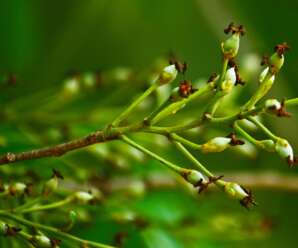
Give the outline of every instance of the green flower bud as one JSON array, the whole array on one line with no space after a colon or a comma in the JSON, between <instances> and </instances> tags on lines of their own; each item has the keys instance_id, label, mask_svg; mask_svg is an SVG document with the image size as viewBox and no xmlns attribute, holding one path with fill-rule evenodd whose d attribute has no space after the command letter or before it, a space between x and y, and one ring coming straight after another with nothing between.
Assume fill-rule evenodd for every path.
<instances>
[{"instance_id":1,"label":"green flower bud","mask_svg":"<svg viewBox=\"0 0 298 248\"><path fill-rule=\"evenodd\" d=\"M287 140L281 138L279 139L278 139L275 145L275 149L279 155L283 158L287 159L289 162L293 162L294 160L294 155L293 150L291 146Z\"/></svg>"},{"instance_id":2,"label":"green flower bud","mask_svg":"<svg viewBox=\"0 0 298 248\"><path fill-rule=\"evenodd\" d=\"M193 170L189 170L191 171L187 172L186 176L186 180L190 183L195 186L202 183L207 183L207 181L203 175L199 171Z\"/></svg>"},{"instance_id":3,"label":"green flower bud","mask_svg":"<svg viewBox=\"0 0 298 248\"><path fill-rule=\"evenodd\" d=\"M221 87L222 89L225 93L229 93L231 91L235 84L237 79L236 74L235 68L234 67L230 67L232 68L228 69L225 75L225 80L223 82Z\"/></svg>"},{"instance_id":4,"label":"green flower bud","mask_svg":"<svg viewBox=\"0 0 298 248\"><path fill-rule=\"evenodd\" d=\"M92 73L86 73L83 75L82 76L81 80L83 85L88 88L91 88L95 86L97 79L96 80L96 75Z\"/></svg>"},{"instance_id":5,"label":"green flower bud","mask_svg":"<svg viewBox=\"0 0 298 248\"><path fill-rule=\"evenodd\" d=\"M268 139L266 140L259 141L259 145L265 150L269 152L274 152L275 150L275 144L273 140Z\"/></svg>"},{"instance_id":6,"label":"green flower bud","mask_svg":"<svg viewBox=\"0 0 298 248\"><path fill-rule=\"evenodd\" d=\"M274 99L270 99L266 100L265 104L265 108L269 110L277 110L281 108L281 104L278 100Z\"/></svg>"},{"instance_id":7,"label":"green flower bud","mask_svg":"<svg viewBox=\"0 0 298 248\"><path fill-rule=\"evenodd\" d=\"M243 200L245 198L249 196L249 195L239 184L232 182L227 182L224 187L224 191L233 199L239 200Z\"/></svg>"},{"instance_id":8,"label":"green flower bud","mask_svg":"<svg viewBox=\"0 0 298 248\"><path fill-rule=\"evenodd\" d=\"M80 87L79 81L77 77L72 77L70 78L65 80L64 85L64 90L65 94L70 95L74 95L78 93L79 93Z\"/></svg>"},{"instance_id":9,"label":"green flower bud","mask_svg":"<svg viewBox=\"0 0 298 248\"><path fill-rule=\"evenodd\" d=\"M278 73L279 69L280 70L284 63L284 56L283 54L279 55L278 53L274 53L270 58L269 60L270 70L271 73L274 74Z\"/></svg>"},{"instance_id":10,"label":"green flower bud","mask_svg":"<svg viewBox=\"0 0 298 248\"><path fill-rule=\"evenodd\" d=\"M168 84L175 80L177 76L178 72L174 64L172 65L168 65L170 66L165 67L159 76L157 81L159 85Z\"/></svg>"},{"instance_id":11,"label":"green flower bud","mask_svg":"<svg viewBox=\"0 0 298 248\"><path fill-rule=\"evenodd\" d=\"M45 183L42 193L44 197L45 196L46 197L55 192L58 186L58 178L54 176L55 177L53 177Z\"/></svg>"},{"instance_id":12,"label":"green flower bud","mask_svg":"<svg viewBox=\"0 0 298 248\"><path fill-rule=\"evenodd\" d=\"M7 234L8 226L7 224L1 221L0 222L0 234L1 236L5 236Z\"/></svg>"},{"instance_id":13,"label":"green flower bud","mask_svg":"<svg viewBox=\"0 0 298 248\"><path fill-rule=\"evenodd\" d=\"M206 143L201 146L201 151L205 153L220 152L224 151L224 150L230 146L231 138L223 137L217 137L210 140Z\"/></svg>"},{"instance_id":14,"label":"green flower bud","mask_svg":"<svg viewBox=\"0 0 298 248\"><path fill-rule=\"evenodd\" d=\"M233 35L224 42L221 43L221 46L224 57L230 59L234 58L237 54L239 49L240 41L240 34L238 33L234 33Z\"/></svg>"},{"instance_id":15,"label":"green flower bud","mask_svg":"<svg viewBox=\"0 0 298 248\"><path fill-rule=\"evenodd\" d=\"M20 196L25 194L26 192L27 185L23 183L18 182L16 183L15 183L8 187L10 188L8 189L10 194L14 196Z\"/></svg>"},{"instance_id":16,"label":"green flower bud","mask_svg":"<svg viewBox=\"0 0 298 248\"><path fill-rule=\"evenodd\" d=\"M94 197L91 193L82 191L81 191L74 193L74 197L75 201L76 201L82 204L87 204L91 202L94 198Z\"/></svg>"},{"instance_id":17,"label":"green flower bud","mask_svg":"<svg viewBox=\"0 0 298 248\"><path fill-rule=\"evenodd\" d=\"M31 243L32 243L34 247L41 248L55 248L53 247L57 248L57 246L53 246L51 240L47 237L43 235L36 235L35 237L34 235L31 241Z\"/></svg>"}]
</instances>

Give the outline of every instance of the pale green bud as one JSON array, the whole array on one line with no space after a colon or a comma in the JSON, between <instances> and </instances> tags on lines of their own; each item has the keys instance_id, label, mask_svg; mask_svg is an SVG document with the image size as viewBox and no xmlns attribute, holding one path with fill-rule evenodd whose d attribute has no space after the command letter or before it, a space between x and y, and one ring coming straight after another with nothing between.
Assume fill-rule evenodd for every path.
<instances>
[{"instance_id":1,"label":"pale green bud","mask_svg":"<svg viewBox=\"0 0 298 248\"><path fill-rule=\"evenodd\" d=\"M79 80L75 77L74 77L67 79L64 83L64 92L69 95L74 95L78 93L80 89Z\"/></svg>"},{"instance_id":2,"label":"pale green bud","mask_svg":"<svg viewBox=\"0 0 298 248\"><path fill-rule=\"evenodd\" d=\"M280 156L284 158L288 159L288 161L294 161L294 155L293 150L291 146L287 140L281 138L277 140L275 145L275 149Z\"/></svg>"},{"instance_id":3,"label":"pale green bud","mask_svg":"<svg viewBox=\"0 0 298 248\"><path fill-rule=\"evenodd\" d=\"M268 139L266 140L259 141L259 145L265 150L269 152L274 152L275 150L275 144L273 140Z\"/></svg>"},{"instance_id":4,"label":"pale green bud","mask_svg":"<svg viewBox=\"0 0 298 248\"><path fill-rule=\"evenodd\" d=\"M59 246L53 242L47 237L43 235L35 235L34 237L33 235L31 242L34 247L39 248L59 248Z\"/></svg>"},{"instance_id":5,"label":"pale green bud","mask_svg":"<svg viewBox=\"0 0 298 248\"><path fill-rule=\"evenodd\" d=\"M225 57L230 59L234 58L237 54L239 49L240 41L240 35L239 33L235 33L225 41L221 43L221 45L222 51Z\"/></svg>"},{"instance_id":6,"label":"pale green bud","mask_svg":"<svg viewBox=\"0 0 298 248\"><path fill-rule=\"evenodd\" d=\"M45 183L42 194L46 197L55 192L58 186L58 178L54 176Z\"/></svg>"},{"instance_id":7,"label":"pale green bud","mask_svg":"<svg viewBox=\"0 0 298 248\"><path fill-rule=\"evenodd\" d=\"M221 87L224 92L229 93L232 89L234 86L236 82L236 75L235 68L233 67L229 69L228 69L225 75L225 80L223 82Z\"/></svg>"},{"instance_id":8,"label":"pale green bud","mask_svg":"<svg viewBox=\"0 0 298 248\"><path fill-rule=\"evenodd\" d=\"M239 200L243 200L245 198L249 196L249 195L239 184L232 182L227 182L224 187L224 191L233 199Z\"/></svg>"},{"instance_id":9,"label":"pale green bud","mask_svg":"<svg viewBox=\"0 0 298 248\"><path fill-rule=\"evenodd\" d=\"M12 195L21 196L19 195L24 195L27 187L27 185L23 183L18 182L13 184L9 187L9 193Z\"/></svg>"},{"instance_id":10,"label":"pale green bud","mask_svg":"<svg viewBox=\"0 0 298 248\"><path fill-rule=\"evenodd\" d=\"M274 99L269 99L267 100L266 100L265 104L265 108L270 110L274 109L277 110L281 108L281 104L278 100Z\"/></svg>"},{"instance_id":11,"label":"pale green bud","mask_svg":"<svg viewBox=\"0 0 298 248\"><path fill-rule=\"evenodd\" d=\"M7 224L1 221L0 222L0 235L3 236L7 234L8 226Z\"/></svg>"},{"instance_id":12,"label":"pale green bud","mask_svg":"<svg viewBox=\"0 0 298 248\"><path fill-rule=\"evenodd\" d=\"M201 146L201 151L205 153L220 152L224 151L224 150L230 146L231 138L223 137L217 137L210 140L206 143Z\"/></svg>"},{"instance_id":13,"label":"pale green bud","mask_svg":"<svg viewBox=\"0 0 298 248\"><path fill-rule=\"evenodd\" d=\"M170 65L166 67L165 67L159 76L157 81L159 85L168 84L175 80L177 76L178 72L175 65L173 64L174 65Z\"/></svg>"},{"instance_id":14,"label":"pale green bud","mask_svg":"<svg viewBox=\"0 0 298 248\"><path fill-rule=\"evenodd\" d=\"M87 204L91 202L94 198L95 197L91 194L87 192L79 191L80 192L76 192L74 195L74 199L78 202L82 204Z\"/></svg>"},{"instance_id":15,"label":"pale green bud","mask_svg":"<svg viewBox=\"0 0 298 248\"><path fill-rule=\"evenodd\" d=\"M203 175L199 171L193 170L189 170L191 171L187 172L186 176L186 180L190 183L195 186L199 183L207 183L207 181Z\"/></svg>"},{"instance_id":16,"label":"pale green bud","mask_svg":"<svg viewBox=\"0 0 298 248\"><path fill-rule=\"evenodd\" d=\"M270 67L270 72L273 74L275 74L280 70L284 63L284 55L280 55L276 53L275 53L270 57L269 61Z\"/></svg>"}]
</instances>

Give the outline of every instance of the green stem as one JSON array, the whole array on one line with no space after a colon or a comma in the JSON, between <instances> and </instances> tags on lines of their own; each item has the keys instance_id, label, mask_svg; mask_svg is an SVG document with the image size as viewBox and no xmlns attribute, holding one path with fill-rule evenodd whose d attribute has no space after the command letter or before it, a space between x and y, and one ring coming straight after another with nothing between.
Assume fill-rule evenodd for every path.
<instances>
[{"instance_id":1,"label":"green stem","mask_svg":"<svg viewBox=\"0 0 298 248\"><path fill-rule=\"evenodd\" d=\"M201 149L201 145L197 144L186 139L174 133L171 133L170 135L171 139L172 139L185 145L195 150L199 150Z\"/></svg>"},{"instance_id":2,"label":"green stem","mask_svg":"<svg viewBox=\"0 0 298 248\"><path fill-rule=\"evenodd\" d=\"M210 177L214 177L213 173L212 173L201 163L185 148L182 144L176 141L173 141L173 142L178 149L184 156L190 160L190 162L194 165L202 172L207 176ZM217 180L215 183L217 186L222 187L224 184L225 183L221 180Z\"/></svg>"},{"instance_id":3,"label":"green stem","mask_svg":"<svg viewBox=\"0 0 298 248\"><path fill-rule=\"evenodd\" d=\"M266 127L260 122L255 118L250 116L249 116L246 118L252 122L264 132L267 136L271 138L275 141L279 140L280 138L275 135Z\"/></svg>"},{"instance_id":4,"label":"green stem","mask_svg":"<svg viewBox=\"0 0 298 248\"><path fill-rule=\"evenodd\" d=\"M127 118L130 113L147 97L153 92L154 92L159 85L155 83L154 83L142 94L126 108L112 123L112 126L118 126L121 122L122 121Z\"/></svg>"},{"instance_id":5,"label":"green stem","mask_svg":"<svg viewBox=\"0 0 298 248\"><path fill-rule=\"evenodd\" d=\"M260 142L254 138L238 125L237 120L234 124L234 130L241 135L247 140L253 144L257 146L260 146Z\"/></svg>"},{"instance_id":6,"label":"green stem","mask_svg":"<svg viewBox=\"0 0 298 248\"><path fill-rule=\"evenodd\" d=\"M58 208L63 206L72 202L73 198L71 195L63 200L55 202L50 204L38 206L17 211L17 212L22 213L30 213L32 212L43 211Z\"/></svg>"},{"instance_id":7,"label":"green stem","mask_svg":"<svg viewBox=\"0 0 298 248\"><path fill-rule=\"evenodd\" d=\"M286 100L285 103L286 106L293 106L298 105L298 98L294 98L292 99Z\"/></svg>"},{"instance_id":8,"label":"green stem","mask_svg":"<svg viewBox=\"0 0 298 248\"><path fill-rule=\"evenodd\" d=\"M151 157L157 160L169 168L181 175L186 169L179 166L169 161L154 153L150 151L144 147L138 144L126 136L124 135L121 136L121 137L124 142L137 149L141 151Z\"/></svg>"},{"instance_id":9,"label":"green stem","mask_svg":"<svg viewBox=\"0 0 298 248\"><path fill-rule=\"evenodd\" d=\"M0 212L0 216L9 219L26 226L33 228L39 229L46 232L49 232L63 239L63 238L69 240L79 243L81 245L85 245L89 247L102 248L115 248L115 247L94 242L78 238L78 237L65 233L58 229L48 226L38 223L27 220L12 214L5 212Z\"/></svg>"}]
</instances>

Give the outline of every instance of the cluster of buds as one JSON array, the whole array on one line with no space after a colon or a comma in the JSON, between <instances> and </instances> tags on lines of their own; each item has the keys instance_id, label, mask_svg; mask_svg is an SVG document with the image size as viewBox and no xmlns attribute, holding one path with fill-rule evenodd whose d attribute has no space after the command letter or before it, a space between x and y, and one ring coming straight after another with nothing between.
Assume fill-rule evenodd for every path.
<instances>
[{"instance_id":1,"label":"cluster of buds","mask_svg":"<svg viewBox=\"0 0 298 248\"><path fill-rule=\"evenodd\" d=\"M207 153L221 152L231 146L242 145L244 144L244 141L237 139L235 134L233 132L226 137L217 137L210 140L201 146L201 148L200 148L202 152Z\"/></svg>"},{"instance_id":2,"label":"cluster of buds","mask_svg":"<svg viewBox=\"0 0 298 248\"><path fill-rule=\"evenodd\" d=\"M290 117L291 115L290 113L286 111L285 106L285 101L280 102L276 99L268 99L267 101L266 99L265 106L266 110L275 114L280 117Z\"/></svg>"},{"instance_id":3,"label":"cluster of buds","mask_svg":"<svg viewBox=\"0 0 298 248\"><path fill-rule=\"evenodd\" d=\"M221 43L221 46L224 57L229 60L234 58L237 54L239 49L240 41L240 36L242 36L245 34L245 30L243 26L242 25L236 26L232 23L228 24L230 25L223 31L227 34L231 33L232 35L225 41Z\"/></svg>"},{"instance_id":4,"label":"cluster of buds","mask_svg":"<svg viewBox=\"0 0 298 248\"><path fill-rule=\"evenodd\" d=\"M275 145L275 149L278 154L283 158L286 159L286 160L290 167L293 167L298 161L296 157L294 155L293 149L292 147L286 139L279 138L276 142Z\"/></svg>"},{"instance_id":5,"label":"cluster of buds","mask_svg":"<svg viewBox=\"0 0 298 248\"><path fill-rule=\"evenodd\" d=\"M251 204L252 205L256 205L256 203L250 190L246 189L238 184L233 182L224 182L224 190L232 199L239 200L241 205L245 207L245 208L249 208Z\"/></svg>"}]
</instances>

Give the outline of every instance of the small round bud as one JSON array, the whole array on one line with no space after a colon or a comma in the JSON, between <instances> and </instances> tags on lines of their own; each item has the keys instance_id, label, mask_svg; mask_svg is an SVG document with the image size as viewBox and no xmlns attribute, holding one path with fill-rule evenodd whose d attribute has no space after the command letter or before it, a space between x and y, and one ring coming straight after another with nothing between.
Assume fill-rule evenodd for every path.
<instances>
[{"instance_id":1,"label":"small round bud","mask_svg":"<svg viewBox=\"0 0 298 248\"><path fill-rule=\"evenodd\" d=\"M237 54L239 49L240 41L240 34L238 33L234 33L234 34L221 44L222 51L225 57L226 58L230 59L234 58Z\"/></svg>"},{"instance_id":2,"label":"small round bud","mask_svg":"<svg viewBox=\"0 0 298 248\"><path fill-rule=\"evenodd\" d=\"M7 224L1 221L0 222L0 234L1 236L5 236L7 234L8 226Z\"/></svg>"},{"instance_id":3,"label":"small round bud","mask_svg":"<svg viewBox=\"0 0 298 248\"><path fill-rule=\"evenodd\" d=\"M205 153L220 152L224 151L224 150L230 146L231 138L223 137L217 137L210 140L206 143L201 146L201 151Z\"/></svg>"},{"instance_id":4,"label":"small round bud","mask_svg":"<svg viewBox=\"0 0 298 248\"><path fill-rule=\"evenodd\" d=\"M277 110L281 108L281 104L278 100L274 99L268 99L267 101L266 99L265 105L266 109L271 110Z\"/></svg>"},{"instance_id":5,"label":"small round bud","mask_svg":"<svg viewBox=\"0 0 298 248\"><path fill-rule=\"evenodd\" d=\"M232 182L227 182L224 187L224 191L233 199L239 200L243 200L245 198L249 196L249 195L239 184Z\"/></svg>"},{"instance_id":6,"label":"small round bud","mask_svg":"<svg viewBox=\"0 0 298 248\"><path fill-rule=\"evenodd\" d=\"M88 88L91 88L95 86L97 79L96 80L96 75L92 73L85 73L84 75L83 73L81 80L83 85Z\"/></svg>"},{"instance_id":7,"label":"small round bud","mask_svg":"<svg viewBox=\"0 0 298 248\"><path fill-rule=\"evenodd\" d=\"M91 202L94 198L94 196L88 192L80 191L78 193L77 191L74 195L74 199L78 202L82 204L87 204Z\"/></svg>"},{"instance_id":8,"label":"small round bud","mask_svg":"<svg viewBox=\"0 0 298 248\"><path fill-rule=\"evenodd\" d=\"M58 179L57 177L53 177L47 181L44 186L42 194L47 197L49 195L55 192L58 186Z\"/></svg>"},{"instance_id":9,"label":"small round bud","mask_svg":"<svg viewBox=\"0 0 298 248\"><path fill-rule=\"evenodd\" d=\"M186 175L186 180L193 185L196 186L202 183L207 183L207 181L203 175L198 171L194 170L190 170Z\"/></svg>"},{"instance_id":10,"label":"small round bud","mask_svg":"<svg viewBox=\"0 0 298 248\"><path fill-rule=\"evenodd\" d=\"M55 248L52 245L52 244L51 240L47 237L43 235L36 235L35 237L34 235L31 241L31 243L32 243L34 247L41 248ZM56 245L55 247L57 247Z\"/></svg>"},{"instance_id":11,"label":"small round bud","mask_svg":"<svg viewBox=\"0 0 298 248\"><path fill-rule=\"evenodd\" d=\"M24 195L26 191L27 185L23 183L18 182L16 183L15 183L10 186L9 187L9 193L13 196L17 196Z\"/></svg>"},{"instance_id":12,"label":"small round bud","mask_svg":"<svg viewBox=\"0 0 298 248\"><path fill-rule=\"evenodd\" d=\"M80 89L79 80L78 81L77 77L71 77L73 78L66 79L66 81L64 83L64 92L69 95L74 95L78 93Z\"/></svg>"},{"instance_id":13,"label":"small round bud","mask_svg":"<svg viewBox=\"0 0 298 248\"><path fill-rule=\"evenodd\" d=\"M294 155L293 150L291 146L287 140L281 138L277 140L275 145L275 149L280 156L286 159L291 162L292 161L294 161Z\"/></svg>"},{"instance_id":14,"label":"small round bud","mask_svg":"<svg viewBox=\"0 0 298 248\"><path fill-rule=\"evenodd\" d=\"M275 150L275 144L273 140L268 139L266 140L259 141L259 145L265 150L269 152L274 152Z\"/></svg>"},{"instance_id":15,"label":"small round bud","mask_svg":"<svg viewBox=\"0 0 298 248\"><path fill-rule=\"evenodd\" d=\"M177 76L178 72L175 66L176 65L170 65L166 67L165 67L159 76L157 83L161 85L165 84L168 84L175 80L175 79Z\"/></svg>"}]
</instances>

